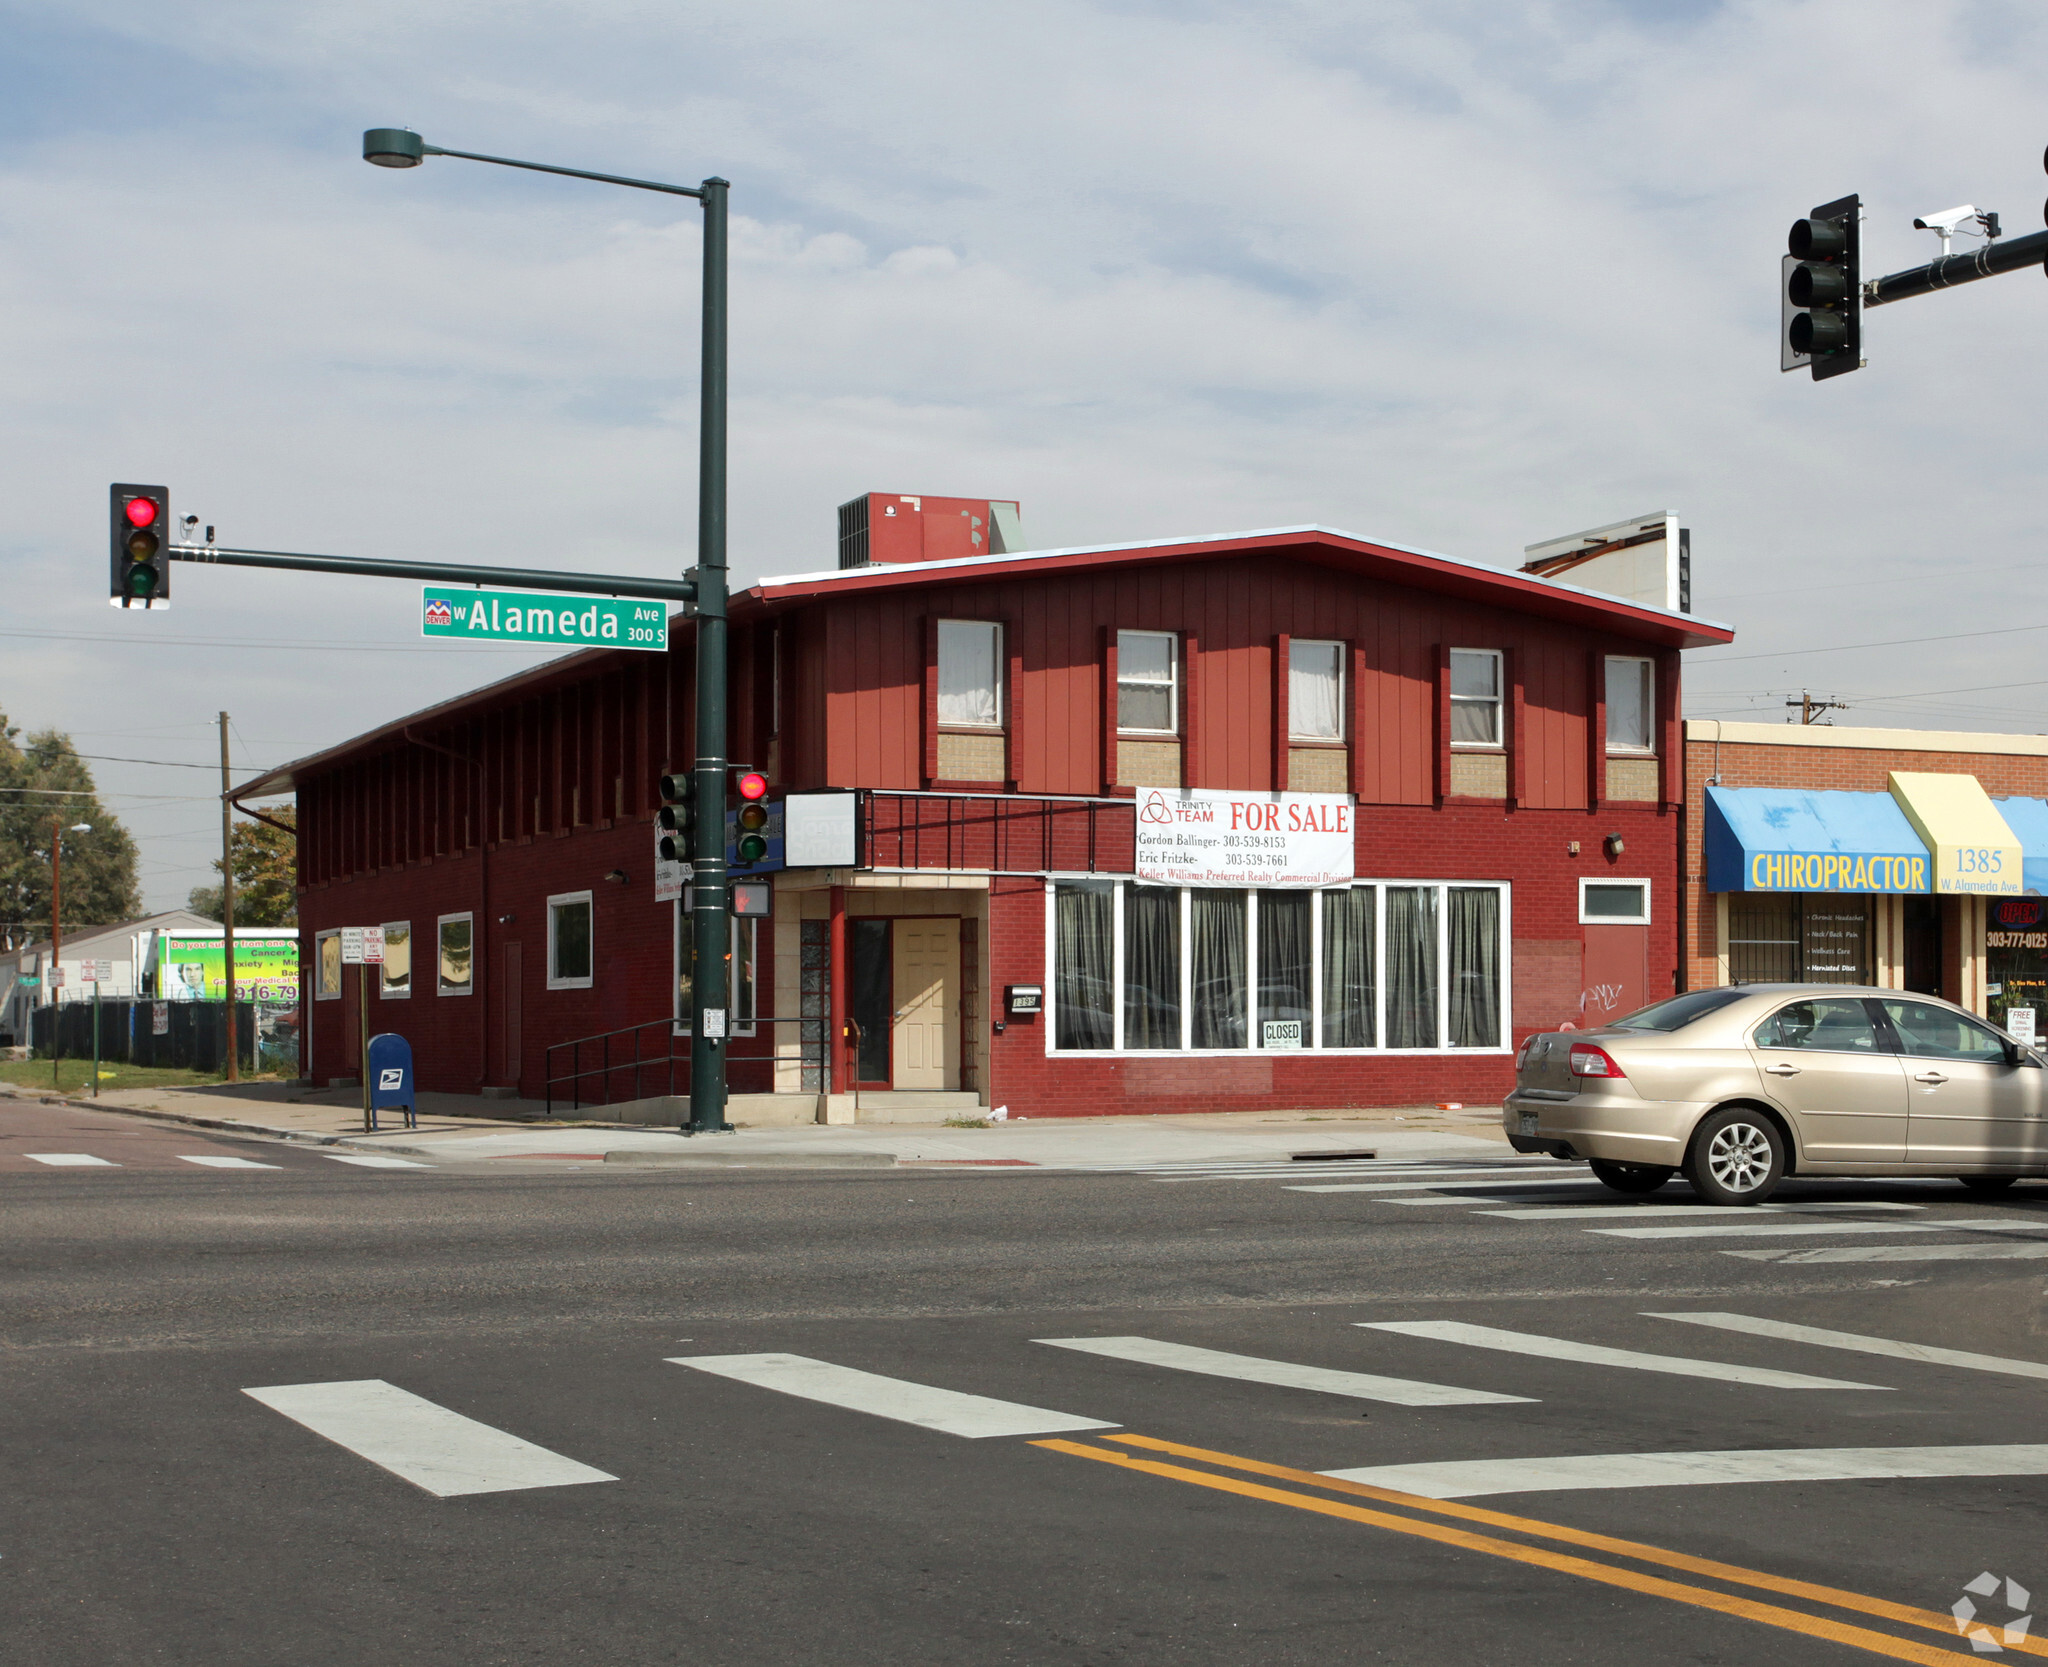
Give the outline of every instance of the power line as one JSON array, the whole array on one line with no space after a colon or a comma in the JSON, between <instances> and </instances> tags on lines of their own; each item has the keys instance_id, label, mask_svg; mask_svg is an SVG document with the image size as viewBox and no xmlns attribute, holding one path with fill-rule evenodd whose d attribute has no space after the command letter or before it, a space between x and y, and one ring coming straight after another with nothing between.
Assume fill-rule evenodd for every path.
<instances>
[{"instance_id":1,"label":"power line","mask_svg":"<svg viewBox=\"0 0 2048 1667\"><path fill-rule=\"evenodd\" d=\"M1789 658L1795 655L1850 651L1864 649L1966 639L1991 635L2014 634L2048 629L2048 625L2035 624L2021 627L1993 628L1988 630L1810 648L1787 649L1783 651L1735 656L1719 656L1705 664L1721 665L1745 661Z\"/></svg>"}]
</instances>

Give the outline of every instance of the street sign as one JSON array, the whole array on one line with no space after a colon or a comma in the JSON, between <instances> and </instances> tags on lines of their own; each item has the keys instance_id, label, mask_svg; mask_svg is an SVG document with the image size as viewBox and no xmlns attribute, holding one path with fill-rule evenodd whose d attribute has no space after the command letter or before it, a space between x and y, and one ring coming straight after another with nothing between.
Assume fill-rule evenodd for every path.
<instances>
[{"instance_id":1,"label":"street sign","mask_svg":"<svg viewBox=\"0 0 2048 1667\"><path fill-rule=\"evenodd\" d=\"M657 600L560 596L428 585L422 592L422 635L429 638L614 648L666 653L668 645L668 603Z\"/></svg>"},{"instance_id":2,"label":"street sign","mask_svg":"<svg viewBox=\"0 0 2048 1667\"><path fill-rule=\"evenodd\" d=\"M385 958L384 932L382 926L362 928L362 962L368 965L381 965Z\"/></svg>"},{"instance_id":3,"label":"street sign","mask_svg":"<svg viewBox=\"0 0 2048 1667\"><path fill-rule=\"evenodd\" d=\"M342 959L344 965L358 965L364 962L364 933L362 928L343 927L341 931Z\"/></svg>"},{"instance_id":4,"label":"street sign","mask_svg":"<svg viewBox=\"0 0 2048 1667\"><path fill-rule=\"evenodd\" d=\"M79 963L81 983L111 983L113 979L113 962L107 959L83 960Z\"/></svg>"}]
</instances>

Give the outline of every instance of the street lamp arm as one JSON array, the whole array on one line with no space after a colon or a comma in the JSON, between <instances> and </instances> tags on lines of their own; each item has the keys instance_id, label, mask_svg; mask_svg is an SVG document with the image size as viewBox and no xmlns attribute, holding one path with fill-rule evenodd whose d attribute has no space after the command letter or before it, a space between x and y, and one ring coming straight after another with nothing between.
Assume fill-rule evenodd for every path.
<instances>
[{"instance_id":1,"label":"street lamp arm","mask_svg":"<svg viewBox=\"0 0 2048 1667\"><path fill-rule=\"evenodd\" d=\"M453 157L647 190L702 199L705 193L702 189L636 179L475 153L470 153L422 144L422 155Z\"/></svg>"}]
</instances>

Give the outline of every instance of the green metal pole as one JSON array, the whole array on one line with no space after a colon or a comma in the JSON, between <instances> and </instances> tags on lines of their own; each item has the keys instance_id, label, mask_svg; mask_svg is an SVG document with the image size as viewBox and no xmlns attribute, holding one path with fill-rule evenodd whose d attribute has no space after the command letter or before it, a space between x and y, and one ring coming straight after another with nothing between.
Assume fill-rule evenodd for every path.
<instances>
[{"instance_id":1,"label":"green metal pole","mask_svg":"<svg viewBox=\"0 0 2048 1667\"><path fill-rule=\"evenodd\" d=\"M100 1089L101 1045L101 1004L100 985L95 981L93 1004L93 1097L99 1097Z\"/></svg>"},{"instance_id":2,"label":"green metal pole","mask_svg":"<svg viewBox=\"0 0 2048 1667\"><path fill-rule=\"evenodd\" d=\"M687 908L691 911L694 951L689 1134L726 1132L726 1044L730 1032L727 959L731 942L729 887L725 858L725 805L727 789L727 618L726 499L727 339L727 180L713 177L702 182L701 193L704 208L698 562L696 574L696 755L694 775L696 838Z\"/></svg>"}]
</instances>

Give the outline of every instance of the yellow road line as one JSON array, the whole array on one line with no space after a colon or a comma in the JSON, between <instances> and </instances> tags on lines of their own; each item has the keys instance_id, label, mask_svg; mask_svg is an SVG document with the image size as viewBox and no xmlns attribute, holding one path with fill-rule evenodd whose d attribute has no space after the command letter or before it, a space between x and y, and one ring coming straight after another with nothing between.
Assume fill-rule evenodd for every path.
<instances>
[{"instance_id":1,"label":"yellow road line","mask_svg":"<svg viewBox=\"0 0 2048 1667\"><path fill-rule=\"evenodd\" d=\"M1460 1503L1434 1499L1141 1435L1105 1432L1100 1439L1128 1444L1424 1512L1451 1517L1601 1551L1929 1629L1951 1636L1957 1636L1952 1616L1857 1593L1764 1572L1646 1544ZM2006 1649L2048 1656L2048 1642L2029 1638Z\"/></svg>"},{"instance_id":2,"label":"yellow road line","mask_svg":"<svg viewBox=\"0 0 2048 1667\"><path fill-rule=\"evenodd\" d=\"M1225 1492L1374 1526L1734 1616L1900 1660L1926 1664L1952 1663L1972 1657L1863 1628L1574 1556L1477 1534L1443 1524L1410 1518L1137 1457L1130 1454L1059 1439L1043 1439L1031 1445Z\"/></svg>"}]
</instances>

